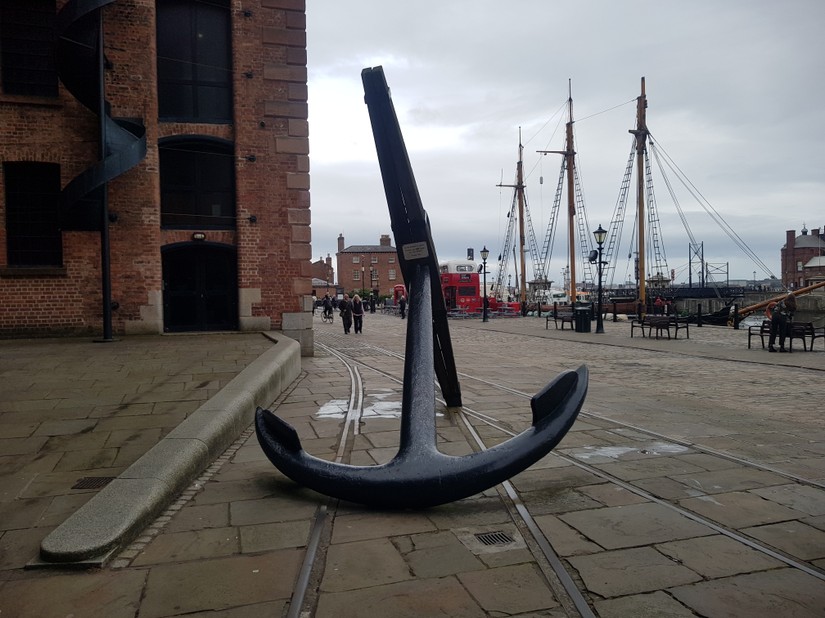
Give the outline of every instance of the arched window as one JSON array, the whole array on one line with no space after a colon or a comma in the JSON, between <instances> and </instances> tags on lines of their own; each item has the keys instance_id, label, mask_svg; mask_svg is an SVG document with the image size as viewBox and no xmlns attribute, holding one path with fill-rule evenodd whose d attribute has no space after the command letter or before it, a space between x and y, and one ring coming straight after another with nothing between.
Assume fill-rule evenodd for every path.
<instances>
[{"instance_id":1,"label":"arched window","mask_svg":"<svg viewBox=\"0 0 825 618\"><path fill-rule=\"evenodd\" d=\"M164 139L159 146L161 199L161 223L162 227L191 228L235 229L235 171L232 145L222 140L191 138Z\"/></svg>"},{"instance_id":2,"label":"arched window","mask_svg":"<svg viewBox=\"0 0 825 618\"><path fill-rule=\"evenodd\" d=\"M157 0L157 45L159 114L160 120L188 122L230 123L232 115L231 38L231 19L228 0L212 0L208 2L193 0Z\"/></svg>"}]
</instances>

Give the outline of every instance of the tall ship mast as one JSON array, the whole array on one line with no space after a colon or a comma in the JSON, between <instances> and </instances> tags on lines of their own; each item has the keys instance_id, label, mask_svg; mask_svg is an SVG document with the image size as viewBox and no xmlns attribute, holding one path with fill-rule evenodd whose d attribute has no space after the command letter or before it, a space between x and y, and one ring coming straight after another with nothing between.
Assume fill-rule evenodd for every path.
<instances>
[{"instance_id":1,"label":"tall ship mast","mask_svg":"<svg viewBox=\"0 0 825 618\"><path fill-rule=\"evenodd\" d=\"M554 206L547 232L547 239L541 255L546 271L550 256L549 246L552 242L558 202L561 196L564 179L566 179L567 195L567 224L568 266L567 293L571 303L577 299L577 260L586 256L590 248L590 242L583 195L579 182L576 164L576 152L574 147L572 86L569 80L568 87L568 118L565 135L565 149L560 151L538 151L539 154L561 154L563 158ZM593 281L588 262L583 260L583 276L585 281Z\"/></svg>"},{"instance_id":2,"label":"tall ship mast","mask_svg":"<svg viewBox=\"0 0 825 618\"><path fill-rule=\"evenodd\" d=\"M571 304L576 301L576 265L575 222L576 217L575 186L575 154L573 139L573 106L571 89L569 84L568 111L568 121L566 125L566 134L565 151L559 153L565 156L565 164L567 176L568 233L568 244L570 272L570 288L568 292Z\"/></svg>"},{"instance_id":3,"label":"tall ship mast","mask_svg":"<svg viewBox=\"0 0 825 618\"><path fill-rule=\"evenodd\" d=\"M523 148L520 135L519 144L519 156L517 164L517 172L516 191L518 207L519 237L519 258L522 276L520 283L520 298L523 302L527 297L526 263L525 250L525 201L523 171Z\"/></svg>"},{"instance_id":4,"label":"tall ship mast","mask_svg":"<svg viewBox=\"0 0 825 618\"><path fill-rule=\"evenodd\" d=\"M502 296L503 283L509 259L509 255L512 244L513 228L517 220L519 228L518 239L518 255L516 265L516 280L520 290L519 300L524 301L527 297L527 286L525 248L525 212L527 211L523 173L523 148L521 136L521 130L519 130L518 160L516 167L516 177L515 184L499 184L498 187L509 187L514 189L514 199L508 217L508 227L504 249L499 256L499 271L494 288L495 295ZM519 279L518 273L519 265L521 270L521 278ZM512 250L515 255L516 247L513 246Z\"/></svg>"},{"instance_id":5,"label":"tall ship mast","mask_svg":"<svg viewBox=\"0 0 825 618\"><path fill-rule=\"evenodd\" d=\"M646 303L646 276L645 253L645 157L647 148L646 144L649 133L646 123L646 115L647 101L645 91L645 78L641 77L641 93L637 100L637 121L636 128L628 131L635 136L635 148L637 163L637 210L638 228L637 232L638 250L638 265L639 279L638 302L644 307Z\"/></svg>"}]
</instances>

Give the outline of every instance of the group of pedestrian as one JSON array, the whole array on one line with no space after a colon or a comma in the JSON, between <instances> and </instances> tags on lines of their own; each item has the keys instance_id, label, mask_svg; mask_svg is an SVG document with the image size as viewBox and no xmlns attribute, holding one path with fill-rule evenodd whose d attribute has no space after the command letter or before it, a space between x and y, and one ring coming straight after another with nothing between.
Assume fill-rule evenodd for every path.
<instances>
[{"instance_id":1,"label":"group of pedestrian","mask_svg":"<svg viewBox=\"0 0 825 618\"><path fill-rule=\"evenodd\" d=\"M785 353L790 351L785 349L785 342L790 332L792 325L793 316L797 308L796 297L790 292L785 298L777 302L771 302L766 309L766 315L769 319L771 324L770 331L768 351L773 353L776 352ZM779 340L779 350L774 347L778 336Z\"/></svg>"},{"instance_id":2,"label":"group of pedestrian","mask_svg":"<svg viewBox=\"0 0 825 618\"><path fill-rule=\"evenodd\" d=\"M345 334L349 334L352 329L357 334L363 334L363 318L367 308L369 308L370 313L375 313L376 298L372 295L364 302L358 294L354 294L351 299L348 294L344 294L341 300L333 299L327 293L322 300L322 304L324 316L331 316L334 308L338 308ZM398 306L401 319L405 319L406 315L407 301L404 295L399 297Z\"/></svg>"},{"instance_id":3,"label":"group of pedestrian","mask_svg":"<svg viewBox=\"0 0 825 618\"><path fill-rule=\"evenodd\" d=\"M339 311L345 334L349 334L353 327L356 334L362 334L363 328L364 304L359 295L355 294L350 301L349 294L344 294L343 298L339 303Z\"/></svg>"}]
</instances>

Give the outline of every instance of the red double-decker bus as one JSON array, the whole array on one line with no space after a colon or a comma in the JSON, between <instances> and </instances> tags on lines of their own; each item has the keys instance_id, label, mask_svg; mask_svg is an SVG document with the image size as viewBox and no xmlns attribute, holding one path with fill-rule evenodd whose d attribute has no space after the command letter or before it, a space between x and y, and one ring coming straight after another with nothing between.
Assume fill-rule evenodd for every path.
<instances>
[{"instance_id":1,"label":"red double-decker bus","mask_svg":"<svg viewBox=\"0 0 825 618\"><path fill-rule=\"evenodd\" d=\"M477 270L478 266L473 261L465 260L452 260L439 263L440 280L447 310L462 308L471 311L480 310L482 303L482 293L480 287L480 276ZM402 284L396 284L393 290L393 304L397 305L400 297L407 294L406 286Z\"/></svg>"},{"instance_id":2,"label":"red double-decker bus","mask_svg":"<svg viewBox=\"0 0 825 618\"><path fill-rule=\"evenodd\" d=\"M449 260L439 264L440 277L441 285L445 300L446 308L450 310L461 308L471 311L481 310L483 294L480 285L479 265L469 260Z\"/></svg>"},{"instance_id":3,"label":"red double-decker bus","mask_svg":"<svg viewBox=\"0 0 825 618\"><path fill-rule=\"evenodd\" d=\"M447 311L462 310L472 314L481 313L483 308L482 276L480 270L482 265L470 260L448 260L439 263L440 282ZM488 310L496 311L506 306L518 313L519 303L515 302L504 302L488 294ZM406 289L404 285L400 284L394 287L393 299L396 305L402 294L406 295Z\"/></svg>"}]
</instances>

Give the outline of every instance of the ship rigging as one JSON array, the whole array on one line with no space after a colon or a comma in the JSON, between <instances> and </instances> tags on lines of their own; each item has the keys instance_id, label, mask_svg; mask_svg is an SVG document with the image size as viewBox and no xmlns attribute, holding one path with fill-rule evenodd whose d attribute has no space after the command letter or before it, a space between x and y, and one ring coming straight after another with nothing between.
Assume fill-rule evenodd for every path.
<instances>
[{"instance_id":1,"label":"ship rigging","mask_svg":"<svg viewBox=\"0 0 825 618\"><path fill-rule=\"evenodd\" d=\"M768 276L775 277L771 271L701 195L657 143L647 125L647 100L644 77L641 77L641 93L636 99L636 124L629 132L633 135L631 149L608 230L603 256L603 281L606 291L620 287L615 281L622 245L624 222L628 211L633 211L635 219L627 251L628 262L633 261L633 287L630 291L636 303L646 307L650 290L655 289L657 294L673 287L677 273L668 266L653 180L654 163L663 179L689 239L688 287L693 288L695 275L702 288L708 280L713 284L713 275L727 274L727 265L705 263L703 245L692 232L665 169L671 171L711 218L740 249L752 261ZM507 227L498 261L498 271L491 290L495 296L504 297L505 284L510 272L509 259L514 258L519 301L539 302L549 297L550 280L549 273L562 199L566 196L567 263L564 272L565 291L571 302L582 295L579 286L591 290L596 288L592 266L593 246L574 144L572 90L569 84L564 150L537 150L540 155L561 154L559 175L543 241L540 246L535 234L526 191L523 160L524 148L520 131L515 183L497 185L513 189L513 195L507 218ZM628 201L635 183L635 208L628 208ZM533 276L528 276L528 252Z\"/></svg>"}]
</instances>

